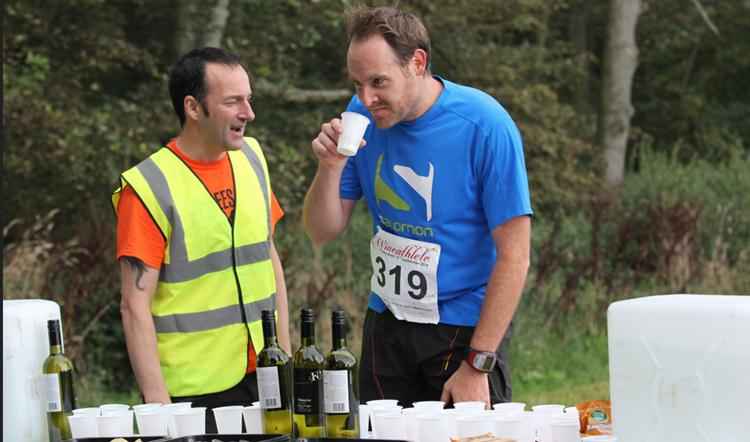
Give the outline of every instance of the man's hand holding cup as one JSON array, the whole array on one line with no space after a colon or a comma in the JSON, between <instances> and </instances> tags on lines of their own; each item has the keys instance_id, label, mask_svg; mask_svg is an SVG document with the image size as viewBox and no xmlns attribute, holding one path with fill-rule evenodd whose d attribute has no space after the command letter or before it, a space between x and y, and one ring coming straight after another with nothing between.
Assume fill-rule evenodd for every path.
<instances>
[{"instance_id":1,"label":"man's hand holding cup","mask_svg":"<svg viewBox=\"0 0 750 442\"><path fill-rule=\"evenodd\" d=\"M366 143L363 138L364 134L369 123L369 119L363 115L353 112L344 112L341 119L335 118L321 126L321 131L318 135L312 142L313 151L321 163L325 165L337 167L343 167L347 157L356 155L359 148L363 147Z\"/></svg>"}]
</instances>

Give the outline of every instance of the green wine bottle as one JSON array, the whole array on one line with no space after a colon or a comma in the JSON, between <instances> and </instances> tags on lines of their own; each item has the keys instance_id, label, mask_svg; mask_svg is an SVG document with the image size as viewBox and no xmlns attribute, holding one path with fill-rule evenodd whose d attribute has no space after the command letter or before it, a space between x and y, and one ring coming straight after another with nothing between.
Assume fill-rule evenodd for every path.
<instances>
[{"instance_id":1,"label":"green wine bottle","mask_svg":"<svg viewBox=\"0 0 750 442\"><path fill-rule=\"evenodd\" d=\"M277 340L274 310L263 310L261 315L264 338L264 346L257 358L257 376L259 396L263 419L264 433L269 434L292 434L292 387L293 383L292 364L289 356L279 345Z\"/></svg>"},{"instance_id":2,"label":"green wine bottle","mask_svg":"<svg viewBox=\"0 0 750 442\"><path fill-rule=\"evenodd\" d=\"M47 415L49 442L58 442L72 438L68 417L76 407L73 380L73 364L63 353L60 326L59 320L48 320L48 331L50 350L49 356L45 360L43 366L43 372L47 396Z\"/></svg>"},{"instance_id":3,"label":"green wine bottle","mask_svg":"<svg viewBox=\"0 0 750 442\"><path fill-rule=\"evenodd\" d=\"M301 327L301 346L295 353L293 360L294 370L294 420L297 436L308 438L323 437L325 433L323 407L323 370L325 366L325 357L315 344L315 329L314 314L311 309L302 309L300 313Z\"/></svg>"},{"instance_id":4,"label":"green wine bottle","mask_svg":"<svg viewBox=\"0 0 750 442\"><path fill-rule=\"evenodd\" d=\"M346 319L344 311L333 311L332 316L332 351L326 356L326 368L323 373L324 385L324 397L326 420L326 432L328 437L336 438L355 439L359 438L358 399L358 380L357 359L346 346Z\"/></svg>"}]
</instances>

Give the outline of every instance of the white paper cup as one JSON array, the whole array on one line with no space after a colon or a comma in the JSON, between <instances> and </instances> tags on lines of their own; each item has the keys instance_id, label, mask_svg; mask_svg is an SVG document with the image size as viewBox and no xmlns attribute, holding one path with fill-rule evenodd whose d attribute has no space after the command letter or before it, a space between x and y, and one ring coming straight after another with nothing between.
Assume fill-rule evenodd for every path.
<instances>
[{"instance_id":1,"label":"white paper cup","mask_svg":"<svg viewBox=\"0 0 750 442\"><path fill-rule=\"evenodd\" d=\"M245 425L245 432L248 434L263 434L262 410L258 401L251 406L243 407L243 417Z\"/></svg>"},{"instance_id":2,"label":"white paper cup","mask_svg":"<svg viewBox=\"0 0 750 442\"><path fill-rule=\"evenodd\" d=\"M519 442L534 442L536 435L536 421L534 413L530 411L525 411L520 414L521 424L521 433L519 438Z\"/></svg>"},{"instance_id":3,"label":"white paper cup","mask_svg":"<svg viewBox=\"0 0 750 442\"><path fill-rule=\"evenodd\" d=\"M405 418L400 411L394 411L373 416L373 427L377 438L388 440L404 440L406 437L406 425Z\"/></svg>"},{"instance_id":4,"label":"white paper cup","mask_svg":"<svg viewBox=\"0 0 750 442\"><path fill-rule=\"evenodd\" d=\"M552 408L546 409L536 410L532 412L534 419L537 435L541 441L547 441L551 442L551 424L556 421L566 419L578 421L577 417L566 416L563 412L562 409L558 410Z\"/></svg>"},{"instance_id":5,"label":"white paper cup","mask_svg":"<svg viewBox=\"0 0 750 442\"><path fill-rule=\"evenodd\" d=\"M243 411L245 407L239 405L235 406L231 406L217 407L212 409L215 419L218 433L223 434L240 434L242 431L242 427Z\"/></svg>"},{"instance_id":6,"label":"white paper cup","mask_svg":"<svg viewBox=\"0 0 750 442\"><path fill-rule=\"evenodd\" d=\"M540 405L536 405L531 407L533 412L542 413L546 413L550 412L557 413L563 413L566 406L559 404L542 404Z\"/></svg>"},{"instance_id":7,"label":"white paper cup","mask_svg":"<svg viewBox=\"0 0 750 442\"><path fill-rule=\"evenodd\" d=\"M96 416L100 415L100 411L99 407L88 407L86 408L82 408L74 409L73 412L74 415L78 415L83 414Z\"/></svg>"},{"instance_id":8,"label":"white paper cup","mask_svg":"<svg viewBox=\"0 0 750 442\"><path fill-rule=\"evenodd\" d=\"M471 412L484 411L486 407L485 403L481 401L464 401L462 402L457 402L453 404L454 408L462 411L463 412Z\"/></svg>"},{"instance_id":9,"label":"white paper cup","mask_svg":"<svg viewBox=\"0 0 750 442\"><path fill-rule=\"evenodd\" d=\"M205 419L206 407L194 407L196 408L180 409L174 410L172 413L172 419L174 423L175 431L175 436L178 437L193 435L202 435L206 433L205 424Z\"/></svg>"},{"instance_id":10,"label":"white paper cup","mask_svg":"<svg viewBox=\"0 0 750 442\"><path fill-rule=\"evenodd\" d=\"M429 415L430 413L435 414L440 413L440 410L434 410L414 408L402 408L402 414L404 418L406 430L406 435L405 439L409 441L416 441L418 436L418 427L417 416L422 415Z\"/></svg>"},{"instance_id":11,"label":"white paper cup","mask_svg":"<svg viewBox=\"0 0 750 442\"><path fill-rule=\"evenodd\" d=\"M130 408L132 408L136 415L141 412L152 412L152 411L160 409L162 405L161 403L148 403L144 404L140 404L134 405Z\"/></svg>"},{"instance_id":12,"label":"white paper cup","mask_svg":"<svg viewBox=\"0 0 750 442\"><path fill-rule=\"evenodd\" d=\"M444 426L446 430L449 437L458 437L457 420L458 418L470 414L463 410L454 408L450 408L439 411L439 415L444 421Z\"/></svg>"},{"instance_id":13,"label":"white paper cup","mask_svg":"<svg viewBox=\"0 0 750 442\"><path fill-rule=\"evenodd\" d=\"M495 436L508 438L520 441L522 438L522 429L523 421L521 413L517 414L511 414L507 415L503 414L495 414L494 421L494 432Z\"/></svg>"},{"instance_id":14,"label":"white paper cup","mask_svg":"<svg viewBox=\"0 0 750 442\"><path fill-rule=\"evenodd\" d=\"M420 401L412 403L415 409L426 410L441 410L445 407L445 402L441 401Z\"/></svg>"},{"instance_id":15,"label":"white paper cup","mask_svg":"<svg viewBox=\"0 0 750 442\"><path fill-rule=\"evenodd\" d=\"M363 439L369 437L369 431L370 417L371 409L369 405L364 404L360 404L358 409L359 415L359 420L360 438Z\"/></svg>"},{"instance_id":16,"label":"white paper cup","mask_svg":"<svg viewBox=\"0 0 750 442\"><path fill-rule=\"evenodd\" d=\"M72 437L76 439L83 438L98 437L97 415L90 413L85 413L81 414L75 414L67 417L70 425Z\"/></svg>"},{"instance_id":17,"label":"white paper cup","mask_svg":"<svg viewBox=\"0 0 750 442\"><path fill-rule=\"evenodd\" d=\"M493 409L499 412L506 414L515 414L523 412L525 409L526 404L518 402L507 402L505 403L497 403L492 405Z\"/></svg>"},{"instance_id":18,"label":"white paper cup","mask_svg":"<svg viewBox=\"0 0 750 442\"><path fill-rule=\"evenodd\" d=\"M580 427L577 420L565 419L560 419L552 422L549 427L549 434L548 438L550 442L580 442L580 432L579 434Z\"/></svg>"},{"instance_id":19,"label":"white paper cup","mask_svg":"<svg viewBox=\"0 0 750 442\"><path fill-rule=\"evenodd\" d=\"M135 413L138 430L138 434L142 436L168 436L168 424L170 416L169 414L157 408L149 411L141 410Z\"/></svg>"},{"instance_id":20,"label":"white paper cup","mask_svg":"<svg viewBox=\"0 0 750 442\"><path fill-rule=\"evenodd\" d=\"M482 412L474 414L462 416L457 419L457 426L458 436L462 438L472 437L494 432L495 426L490 414L487 412Z\"/></svg>"},{"instance_id":21,"label":"white paper cup","mask_svg":"<svg viewBox=\"0 0 750 442\"><path fill-rule=\"evenodd\" d=\"M445 417L441 415L417 415L417 442L426 442L447 441L450 437L454 437L456 434L451 434Z\"/></svg>"},{"instance_id":22,"label":"white paper cup","mask_svg":"<svg viewBox=\"0 0 750 442\"><path fill-rule=\"evenodd\" d=\"M338 153L347 156L354 156L359 149L360 143L369 124L369 119L363 115L353 112L344 112L341 114L342 120L342 132L339 137L337 148Z\"/></svg>"},{"instance_id":23,"label":"white paper cup","mask_svg":"<svg viewBox=\"0 0 750 442\"><path fill-rule=\"evenodd\" d=\"M104 404L99 406L100 415L117 414L128 411L130 410L130 406L126 404Z\"/></svg>"},{"instance_id":24,"label":"white paper cup","mask_svg":"<svg viewBox=\"0 0 750 442\"><path fill-rule=\"evenodd\" d=\"M190 409L192 404L191 402L177 402L175 403L165 404L159 409L167 415L168 425L168 436L175 436L176 431L174 421L172 416L175 411L180 410Z\"/></svg>"},{"instance_id":25,"label":"white paper cup","mask_svg":"<svg viewBox=\"0 0 750 442\"><path fill-rule=\"evenodd\" d=\"M122 411L96 416L98 437L128 437L133 435L133 414L132 409L124 412Z\"/></svg>"}]
</instances>

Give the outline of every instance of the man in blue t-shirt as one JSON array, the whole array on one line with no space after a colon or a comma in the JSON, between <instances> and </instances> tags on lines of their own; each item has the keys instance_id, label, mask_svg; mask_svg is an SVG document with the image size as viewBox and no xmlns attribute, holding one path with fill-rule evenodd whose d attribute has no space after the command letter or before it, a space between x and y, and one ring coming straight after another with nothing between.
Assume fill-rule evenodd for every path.
<instances>
[{"instance_id":1,"label":"man in blue t-shirt","mask_svg":"<svg viewBox=\"0 0 750 442\"><path fill-rule=\"evenodd\" d=\"M450 82L430 73L430 40L426 29L417 16L389 7L355 9L349 13L347 69L357 91L346 110L362 114L371 120L358 153L348 158L336 152L342 122L338 118L324 124L311 146L320 164L304 202L304 223L309 236L318 244L334 239L346 229L356 202L364 198L373 219L373 237L370 243L372 271L368 313L365 320L360 368L360 399L397 398L405 407L418 400L502 402L512 400L507 350L511 321L521 295L529 263L531 208L521 136L512 119L497 101L482 91Z\"/></svg>"}]
</instances>

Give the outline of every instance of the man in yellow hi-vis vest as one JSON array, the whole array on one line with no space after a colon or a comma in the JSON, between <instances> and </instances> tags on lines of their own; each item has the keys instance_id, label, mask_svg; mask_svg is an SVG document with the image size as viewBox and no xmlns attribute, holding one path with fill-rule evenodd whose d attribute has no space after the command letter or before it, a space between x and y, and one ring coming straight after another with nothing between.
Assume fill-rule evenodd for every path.
<instances>
[{"instance_id":1,"label":"man in yellow hi-vis vest","mask_svg":"<svg viewBox=\"0 0 750 442\"><path fill-rule=\"evenodd\" d=\"M145 402L192 402L194 406L248 405L258 398L254 356L263 346L260 312L265 309L276 309L280 344L290 352L286 287L281 263L273 242L274 225L284 215L272 192L265 158L256 139L244 136L245 126L255 118L249 75L237 56L217 48L206 47L188 52L171 68L169 80L170 97L182 127L177 137L136 166L124 172L112 198L117 215L117 254L121 271L121 312L129 357ZM207 413L207 432L216 431L212 412Z\"/></svg>"}]
</instances>

